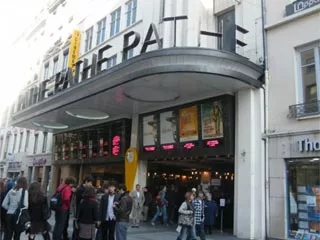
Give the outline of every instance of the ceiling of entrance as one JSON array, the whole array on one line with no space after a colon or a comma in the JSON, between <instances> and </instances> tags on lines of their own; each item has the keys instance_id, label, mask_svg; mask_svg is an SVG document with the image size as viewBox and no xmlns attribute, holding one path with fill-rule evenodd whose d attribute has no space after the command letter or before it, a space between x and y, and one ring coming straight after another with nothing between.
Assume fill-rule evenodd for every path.
<instances>
[{"instance_id":1,"label":"ceiling of entrance","mask_svg":"<svg viewBox=\"0 0 320 240\"><path fill-rule=\"evenodd\" d=\"M42 130L51 130L43 127L45 125L49 126L59 124L68 126L68 130L74 129L90 125L122 118L130 118L134 114L143 113L206 98L228 93L233 93L241 89L252 87L248 82L241 81L232 75L215 74L211 74L206 71L179 71L175 70L154 72L149 74L141 74L139 78L134 74L130 75L133 66L127 64L119 70L122 75L125 67L131 68L127 75L133 78L126 81L119 81L112 85L109 84L114 80L110 78L110 74L102 76L97 80L97 84L92 83L84 85L82 88L69 89L65 92L37 104L14 115L14 125L26 128ZM99 113L108 117L108 120L101 118L101 120L91 120L75 117L66 112L76 112L81 115L81 108L84 113L95 111L99 111ZM180 69L181 63L177 62L176 69ZM194 64L200 64L200 70L207 66L201 66L201 61ZM67 131L65 129L60 129L53 132ZM104 88L108 83L110 87Z\"/></svg>"}]
</instances>

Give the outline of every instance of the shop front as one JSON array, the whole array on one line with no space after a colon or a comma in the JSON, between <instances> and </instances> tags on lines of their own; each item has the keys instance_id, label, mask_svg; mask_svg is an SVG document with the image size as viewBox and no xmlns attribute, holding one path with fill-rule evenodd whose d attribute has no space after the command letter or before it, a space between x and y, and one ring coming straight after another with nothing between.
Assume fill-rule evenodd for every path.
<instances>
[{"instance_id":1,"label":"shop front","mask_svg":"<svg viewBox=\"0 0 320 240\"><path fill-rule=\"evenodd\" d=\"M131 125L130 120L125 119L74 130L69 132L59 133L54 136L55 140L54 155L54 163L59 177L57 177L55 186L64 181L65 178L69 176L74 176L80 183L85 176L91 174L95 179L94 186L99 187L110 181L124 182L124 153L130 142L128 136L130 135Z\"/></svg>"},{"instance_id":2,"label":"shop front","mask_svg":"<svg viewBox=\"0 0 320 240\"><path fill-rule=\"evenodd\" d=\"M234 176L235 111L235 99L233 95L223 95L216 97L207 99L149 113L144 114L140 116L140 154L140 160L147 160L147 185L155 195L161 190L161 186L166 186L170 189L173 185L180 195L179 199L183 200L184 193L192 188L202 189L206 193L211 193L218 205L221 199L225 199L223 226L221 226L221 218L217 219L217 227L231 230L233 226Z\"/></svg>"},{"instance_id":3,"label":"shop front","mask_svg":"<svg viewBox=\"0 0 320 240\"><path fill-rule=\"evenodd\" d=\"M283 136L280 138L271 138L271 144L270 153L274 151L278 152L278 158L273 158L275 154L272 154L270 160L270 191L271 223L279 224L278 228L274 230L284 231L284 235L289 239L320 239L320 133L311 133L306 135L305 134L288 136ZM284 187L282 192L280 189L281 187L280 182ZM282 206L283 210L277 213ZM282 222L280 218L282 212Z\"/></svg>"},{"instance_id":4,"label":"shop front","mask_svg":"<svg viewBox=\"0 0 320 240\"><path fill-rule=\"evenodd\" d=\"M50 188L51 179L52 175L51 176L52 166L52 155L51 153L49 154L40 154L29 156L27 157L28 167L28 176L27 178L29 183L35 182L35 181L39 182L42 186L45 192L49 192Z\"/></svg>"}]
</instances>

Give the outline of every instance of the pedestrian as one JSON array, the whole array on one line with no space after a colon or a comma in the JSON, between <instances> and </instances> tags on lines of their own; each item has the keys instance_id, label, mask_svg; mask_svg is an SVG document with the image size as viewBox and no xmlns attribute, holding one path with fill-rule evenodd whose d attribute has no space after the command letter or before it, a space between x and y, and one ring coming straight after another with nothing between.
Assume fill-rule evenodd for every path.
<instances>
[{"instance_id":1,"label":"pedestrian","mask_svg":"<svg viewBox=\"0 0 320 240\"><path fill-rule=\"evenodd\" d=\"M100 217L101 225L102 239L105 240L115 240L115 232L116 218L113 206L114 206L114 203L118 201L118 195L116 195L115 190L115 184L110 182L108 190L108 193L103 196L101 200L100 209Z\"/></svg>"},{"instance_id":2,"label":"pedestrian","mask_svg":"<svg viewBox=\"0 0 320 240\"><path fill-rule=\"evenodd\" d=\"M186 240L188 239L193 240L197 239L193 236L194 218L194 208L192 204L192 202L194 199L194 194L191 192L187 192L185 195L185 200L181 205L178 211L179 212L178 225L177 230L179 233L177 240Z\"/></svg>"},{"instance_id":3,"label":"pedestrian","mask_svg":"<svg viewBox=\"0 0 320 240\"><path fill-rule=\"evenodd\" d=\"M29 240L34 240L36 235L36 234L41 233L43 237L44 240L50 240L50 236L49 233L51 229L51 227L47 220L50 216L50 211L47 198L44 193L39 182L35 182L30 185L29 192L29 211L31 223L31 226L29 232Z\"/></svg>"},{"instance_id":4,"label":"pedestrian","mask_svg":"<svg viewBox=\"0 0 320 240\"><path fill-rule=\"evenodd\" d=\"M138 228L141 226L139 226L143 209L143 205L145 201L144 193L141 189L141 187L138 183L136 186L136 190L132 191L130 195L133 201L132 217L133 219L133 228Z\"/></svg>"},{"instance_id":5,"label":"pedestrian","mask_svg":"<svg viewBox=\"0 0 320 240\"><path fill-rule=\"evenodd\" d=\"M95 239L96 229L100 224L98 212L98 203L95 197L95 189L92 187L85 187L85 190L80 203L79 202L79 206L77 214L77 219L79 226L79 236L80 240L91 240Z\"/></svg>"},{"instance_id":6,"label":"pedestrian","mask_svg":"<svg viewBox=\"0 0 320 240\"><path fill-rule=\"evenodd\" d=\"M21 234L23 230L22 229L18 229L16 223L17 220L15 214L21 202L23 203L24 208L28 208L29 203L28 200L27 182L26 178L22 177L21 177L17 179L17 183L14 188L11 189L7 194L2 204L2 207L6 209L7 212L6 217L6 239L4 240L10 240L14 237L14 240L19 240ZM24 196L24 199L21 198Z\"/></svg>"},{"instance_id":7,"label":"pedestrian","mask_svg":"<svg viewBox=\"0 0 320 240\"><path fill-rule=\"evenodd\" d=\"M85 177L82 184L77 188L76 193L76 213L77 211L77 210L81 201L83 198L85 191L86 187L92 187L93 185L94 178L90 175L89 175Z\"/></svg>"},{"instance_id":8,"label":"pedestrian","mask_svg":"<svg viewBox=\"0 0 320 240\"><path fill-rule=\"evenodd\" d=\"M157 211L153 218L151 222L152 225L155 226L155 222L159 216L162 216L163 220L163 224L166 226L168 226L167 221L167 206L168 202L166 198L167 187L165 185L159 193L157 197L159 199L157 209Z\"/></svg>"},{"instance_id":9,"label":"pedestrian","mask_svg":"<svg viewBox=\"0 0 320 240\"><path fill-rule=\"evenodd\" d=\"M143 217L143 221L147 222L146 221L148 220L148 216L149 208L152 202L152 196L150 192L149 191L148 187L145 187L143 188L145 200L143 206L143 213L142 211Z\"/></svg>"},{"instance_id":10,"label":"pedestrian","mask_svg":"<svg viewBox=\"0 0 320 240\"><path fill-rule=\"evenodd\" d=\"M98 209L100 209L101 205L101 200L104 195L108 193L108 186L107 184L103 184L101 188L98 191L96 195L96 197L98 204ZM96 238L94 239L98 240L102 240L102 238L101 227L99 227L96 234Z\"/></svg>"},{"instance_id":11,"label":"pedestrian","mask_svg":"<svg viewBox=\"0 0 320 240\"><path fill-rule=\"evenodd\" d=\"M168 208L168 221L172 226L174 221L177 208L177 200L178 196L176 188L174 185L171 185L171 187L169 191L167 192Z\"/></svg>"},{"instance_id":12,"label":"pedestrian","mask_svg":"<svg viewBox=\"0 0 320 240\"><path fill-rule=\"evenodd\" d=\"M61 194L62 206L58 209L56 210L55 215L55 224L53 234L53 240L61 240L61 236L64 235L63 238L65 239L69 236L65 236L64 232L68 225L70 207L72 198L73 190L74 187L76 183L76 179L73 177L70 177L66 178L65 183L60 185L57 189L57 191L61 192Z\"/></svg>"},{"instance_id":13,"label":"pedestrian","mask_svg":"<svg viewBox=\"0 0 320 240\"><path fill-rule=\"evenodd\" d=\"M2 240L2 236L4 235L6 227L5 229L5 226L6 212L5 208L2 207L2 204L6 195L5 194L5 182L4 180L0 180L0 201L1 210L0 215L1 219L0 226L0 239Z\"/></svg>"},{"instance_id":14,"label":"pedestrian","mask_svg":"<svg viewBox=\"0 0 320 240\"><path fill-rule=\"evenodd\" d=\"M201 240L205 240L206 239L204 229L204 217L205 219L204 210L204 205L205 207L204 198L204 193L201 191L198 192L198 196L193 202L194 211L195 217L195 226L196 234Z\"/></svg>"},{"instance_id":15,"label":"pedestrian","mask_svg":"<svg viewBox=\"0 0 320 240\"><path fill-rule=\"evenodd\" d=\"M126 187L124 184L120 184L119 187L119 191L120 195L119 200L118 202L115 202L114 209L116 213L117 222L116 223L116 239L119 240L127 240L127 232L129 221L129 217L132 210L133 205L133 201L131 197L130 197Z\"/></svg>"},{"instance_id":16,"label":"pedestrian","mask_svg":"<svg viewBox=\"0 0 320 240\"><path fill-rule=\"evenodd\" d=\"M210 194L207 195L207 199L205 202L205 214L204 225L205 233L211 235L213 226L215 224L215 220L217 216L217 205L215 201L213 200L212 199L212 195Z\"/></svg>"}]
</instances>

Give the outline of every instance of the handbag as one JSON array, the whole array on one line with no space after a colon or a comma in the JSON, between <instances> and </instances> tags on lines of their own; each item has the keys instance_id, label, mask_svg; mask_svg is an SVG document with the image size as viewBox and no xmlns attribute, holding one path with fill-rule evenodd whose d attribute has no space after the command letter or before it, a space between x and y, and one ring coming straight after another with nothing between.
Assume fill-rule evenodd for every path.
<instances>
[{"instance_id":1,"label":"handbag","mask_svg":"<svg viewBox=\"0 0 320 240\"><path fill-rule=\"evenodd\" d=\"M25 190L22 190L22 194L20 202L18 207L16 211L15 210L16 227L15 225L16 230L22 232L29 229L31 225L29 211L27 210L29 209L24 206Z\"/></svg>"}]
</instances>

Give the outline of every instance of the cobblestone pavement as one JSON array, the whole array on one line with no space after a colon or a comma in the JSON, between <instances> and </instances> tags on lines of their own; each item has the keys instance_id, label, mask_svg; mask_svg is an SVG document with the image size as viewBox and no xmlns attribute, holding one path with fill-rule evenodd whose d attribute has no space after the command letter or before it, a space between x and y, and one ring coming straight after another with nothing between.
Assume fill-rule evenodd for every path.
<instances>
[{"instance_id":1,"label":"cobblestone pavement","mask_svg":"<svg viewBox=\"0 0 320 240\"><path fill-rule=\"evenodd\" d=\"M177 238L177 234L174 227L170 227L168 228L160 226L156 226L154 227L148 224L144 224L138 229L129 227L128 232L128 236L127 240L174 240ZM207 235L207 240L235 240L238 239L232 236L233 235L217 232L212 235L208 236ZM68 233L69 231L69 235L71 238L72 230L72 219L70 219L69 228ZM50 222L53 227L54 225L54 213L53 215L49 222ZM26 235L22 235L24 236L21 236L21 240L26 240L28 239ZM41 236L37 236L36 240L41 240L42 238Z\"/></svg>"}]
</instances>

